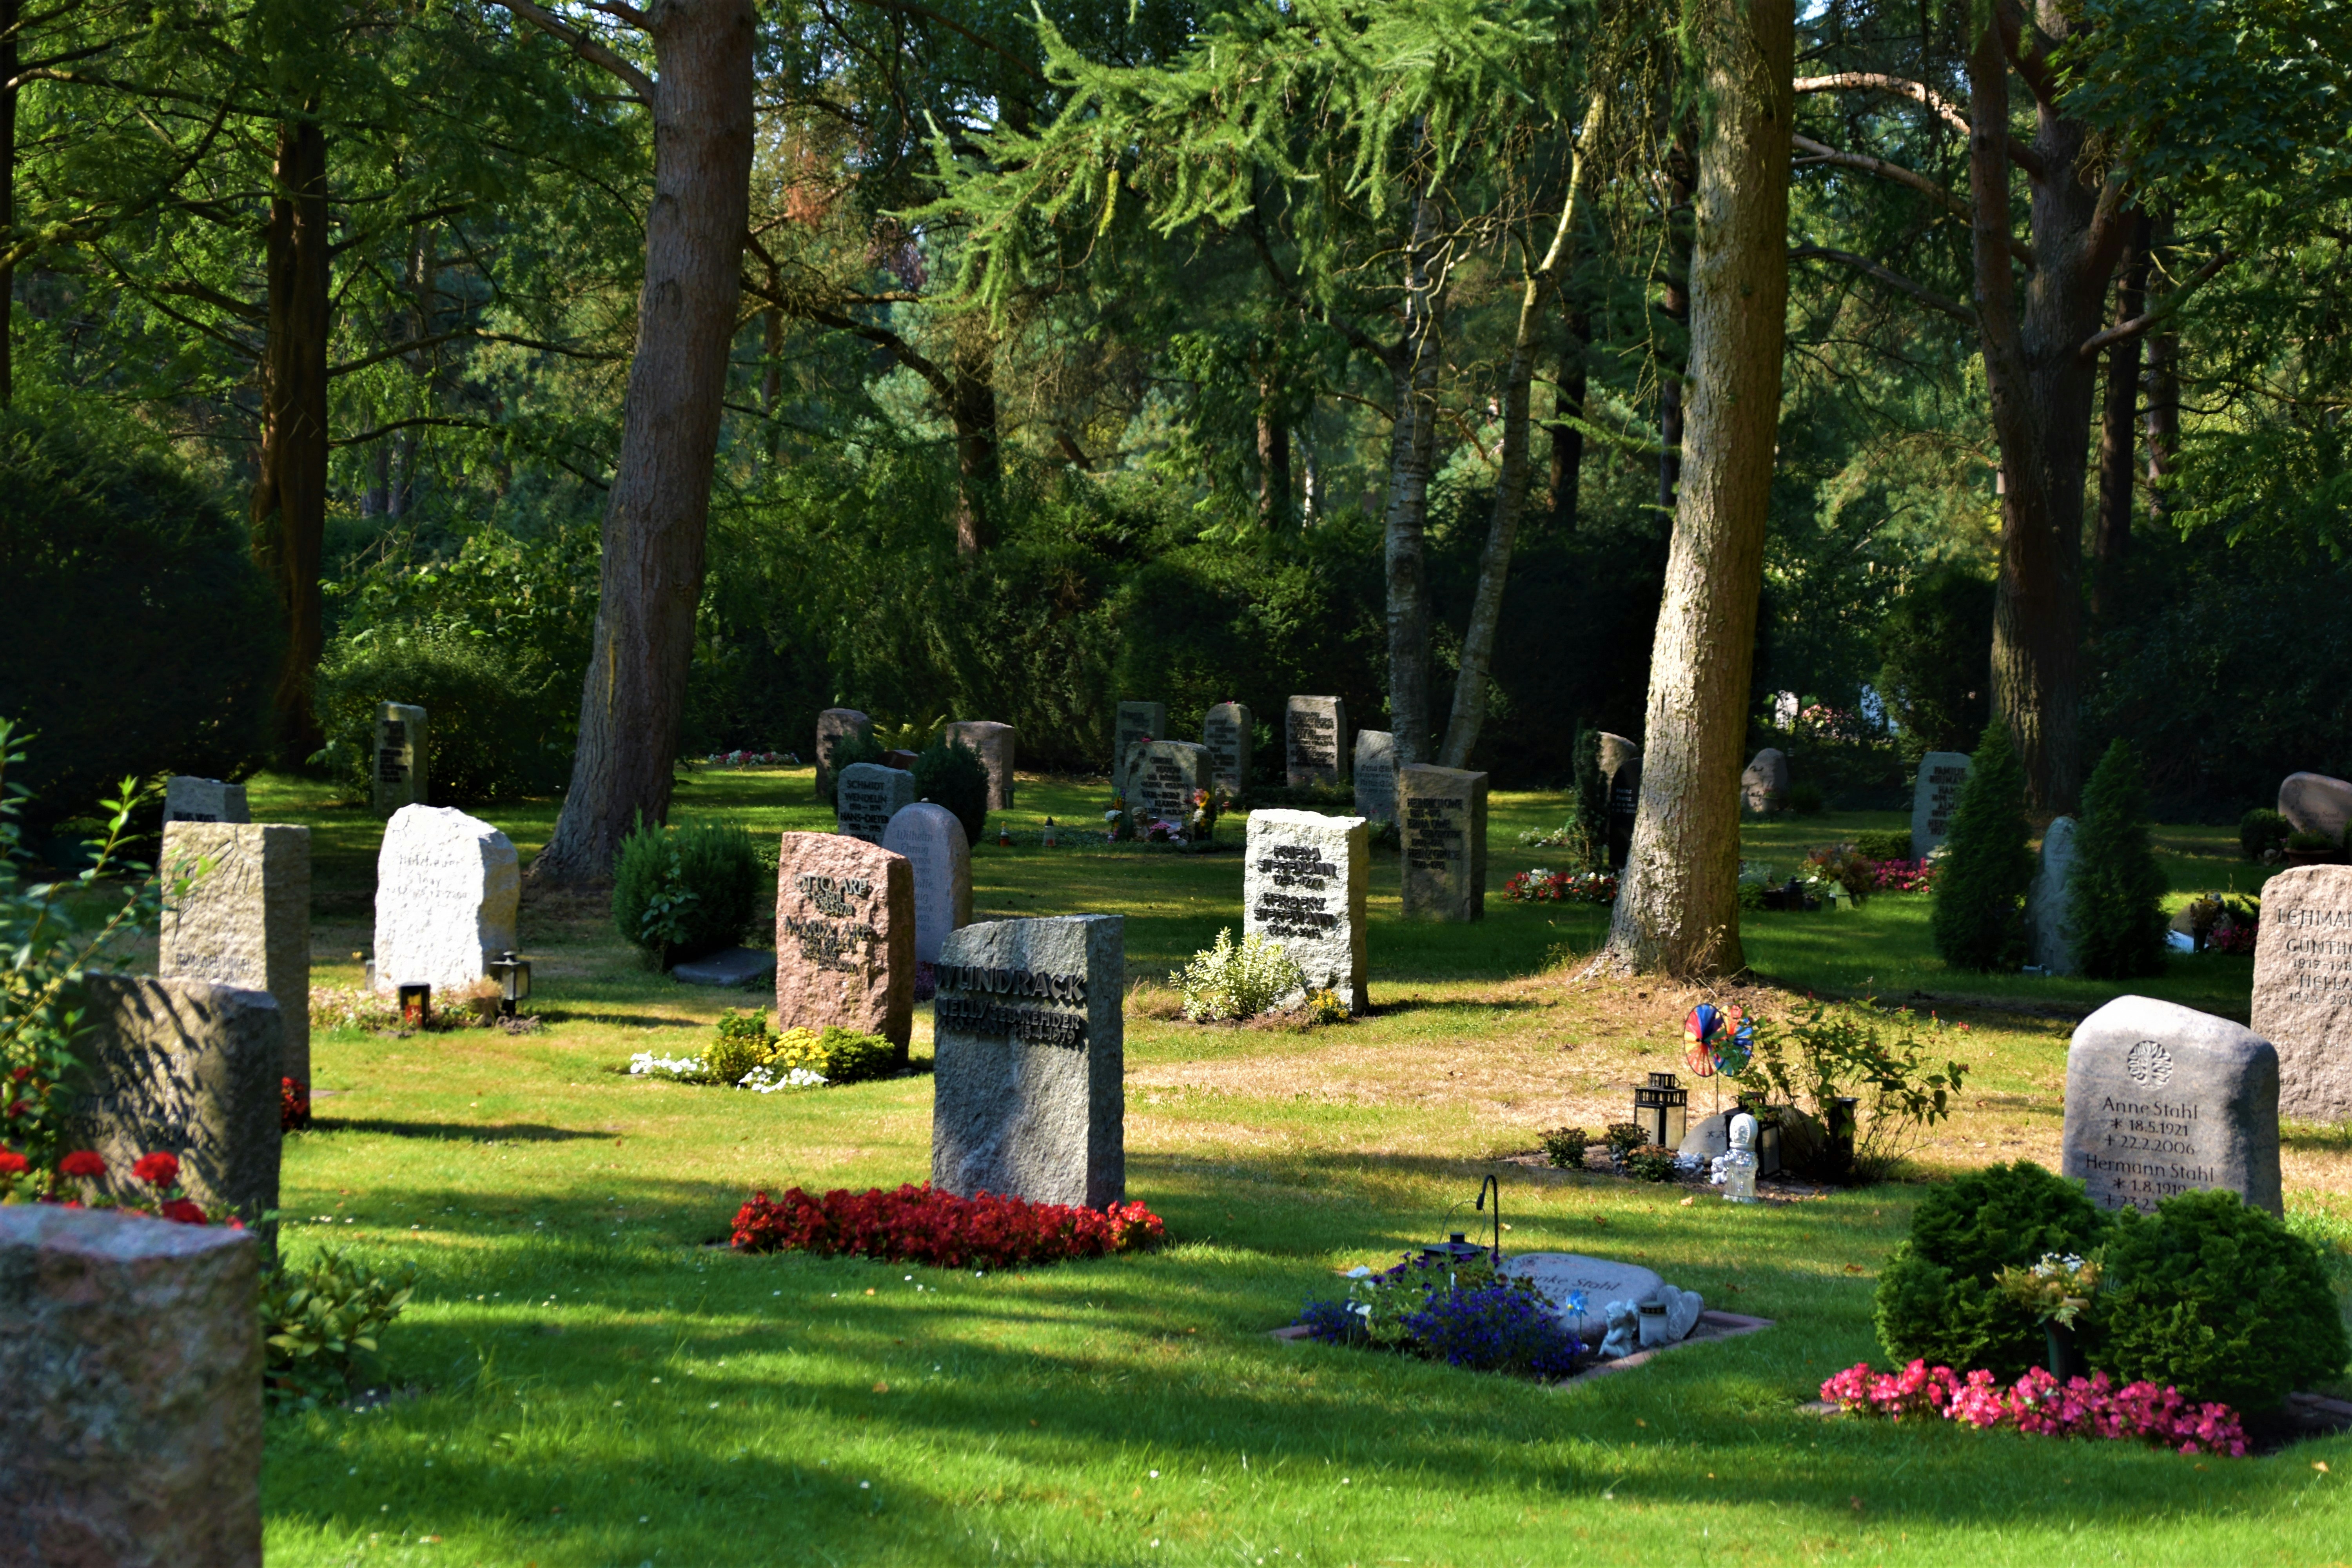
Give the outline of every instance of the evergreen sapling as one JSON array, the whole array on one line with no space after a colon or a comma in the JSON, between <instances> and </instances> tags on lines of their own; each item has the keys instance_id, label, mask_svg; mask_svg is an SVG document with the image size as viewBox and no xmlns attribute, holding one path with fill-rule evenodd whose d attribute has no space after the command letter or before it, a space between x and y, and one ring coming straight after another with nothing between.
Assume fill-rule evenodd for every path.
<instances>
[{"instance_id":1,"label":"evergreen sapling","mask_svg":"<svg viewBox=\"0 0 2352 1568\"><path fill-rule=\"evenodd\" d=\"M2169 884L2154 856L2143 772L2130 743L2118 737L2097 764L2085 788L2075 859L2068 889L2079 965L2084 975L2100 979L2120 979L2160 973L2166 968L2164 895Z\"/></svg>"},{"instance_id":2,"label":"evergreen sapling","mask_svg":"<svg viewBox=\"0 0 2352 1568\"><path fill-rule=\"evenodd\" d=\"M2024 776L2004 722L1997 718L1985 731L1955 809L1945 860L1935 879L1932 932L1937 952L1952 967L1986 971L2017 967L2024 951L2023 905L2035 870L2024 806Z\"/></svg>"}]
</instances>

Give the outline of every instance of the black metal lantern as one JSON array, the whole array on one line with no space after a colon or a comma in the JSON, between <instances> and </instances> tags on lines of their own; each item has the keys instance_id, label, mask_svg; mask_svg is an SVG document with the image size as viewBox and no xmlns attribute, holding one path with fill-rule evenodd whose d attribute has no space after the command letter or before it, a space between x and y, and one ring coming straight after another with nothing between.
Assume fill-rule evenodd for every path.
<instances>
[{"instance_id":1,"label":"black metal lantern","mask_svg":"<svg viewBox=\"0 0 2352 1568\"><path fill-rule=\"evenodd\" d=\"M1634 1089L1634 1119L1654 1144L1672 1151L1678 1150L1686 1131L1688 1091L1678 1087L1675 1073L1654 1072L1648 1074L1648 1084Z\"/></svg>"},{"instance_id":2,"label":"black metal lantern","mask_svg":"<svg viewBox=\"0 0 2352 1568\"><path fill-rule=\"evenodd\" d=\"M528 999L530 994L530 963L510 949L487 964L490 976L499 982L500 988L500 1016L509 1017L516 1016L520 1003Z\"/></svg>"},{"instance_id":3,"label":"black metal lantern","mask_svg":"<svg viewBox=\"0 0 2352 1568\"><path fill-rule=\"evenodd\" d=\"M1853 1176L1859 1099L1851 1097L1835 1097L1829 1105L1826 1130L1829 1165L1835 1179L1844 1182Z\"/></svg>"},{"instance_id":4,"label":"black metal lantern","mask_svg":"<svg viewBox=\"0 0 2352 1568\"><path fill-rule=\"evenodd\" d=\"M401 1022L404 1027L422 1027L430 1020L431 987L428 984L402 984L396 987Z\"/></svg>"},{"instance_id":5,"label":"black metal lantern","mask_svg":"<svg viewBox=\"0 0 2352 1568\"><path fill-rule=\"evenodd\" d=\"M1441 1263L1454 1266L1484 1257L1487 1249L1466 1241L1465 1232L1451 1232L1446 1242L1426 1245L1422 1250L1422 1258L1424 1264Z\"/></svg>"}]
</instances>

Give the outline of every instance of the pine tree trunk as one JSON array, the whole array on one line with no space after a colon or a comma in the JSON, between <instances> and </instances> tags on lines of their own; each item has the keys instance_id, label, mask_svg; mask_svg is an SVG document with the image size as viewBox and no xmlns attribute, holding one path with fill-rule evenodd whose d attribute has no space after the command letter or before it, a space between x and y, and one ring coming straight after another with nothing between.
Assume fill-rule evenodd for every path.
<instances>
[{"instance_id":1,"label":"pine tree trunk","mask_svg":"<svg viewBox=\"0 0 2352 1568\"><path fill-rule=\"evenodd\" d=\"M1391 435L1389 490L1383 518L1391 723L1399 765L1428 761L1433 730L1428 674L1430 616L1424 542L1429 482L1434 446L1442 349L1437 333L1438 284L1429 262L1435 232L1433 205L1424 190L1413 194L1412 227L1404 272L1405 334L1389 360L1395 412Z\"/></svg>"},{"instance_id":2,"label":"pine tree trunk","mask_svg":"<svg viewBox=\"0 0 2352 1568\"><path fill-rule=\"evenodd\" d=\"M2128 552L2136 479L2136 438L2141 358L2140 339L2134 336L2109 349L2101 426L2098 511L2093 535L2092 611L2095 624L2105 620L2118 573ZM2136 319L2144 310L2148 267L2147 240L2151 226L2144 214L2138 222L2118 280L2114 318L2117 324Z\"/></svg>"},{"instance_id":3,"label":"pine tree trunk","mask_svg":"<svg viewBox=\"0 0 2352 1568\"><path fill-rule=\"evenodd\" d=\"M1692 205L1696 174L1690 122L1685 120L1667 159L1667 174L1675 202L1667 213L1666 263L1660 310L1666 321L1661 331L1655 363L1660 384L1660 450L1658 503L1661 517L1675 517L1685 442L1685 407L1691 363L1688 343L1693 237Z\"/></svg>"},{"instance_id":4,"label":"pine tree trunk","mask_svg":"<svg viewBox=\"0 0 2352 1568\"><path fill-rule=\"evenodd\" d=\"M958 459L958 500L954 521L959 554L977 555L994 542L992 507L1001 473L997 404L988 359L973 359L958 356L949 415L955 432Z\"/></svg>"},{"instance_id":5,"label":"pine tree trunk","mask_svg":"<svg viewBox=\"0 0 2352 1568\"><path fill-rule=\"evenodd\" d=\"M1291 499L1291 436L1287 423L1263 410L1257 416L1256 442L1259 470L1258 514L1263 524L1273 527L1286 520ZM1275 388L1263 389L1269 397Z\"/></svg>"},{"instance_id":6,"label":"pine tree trunk","mask_svg":"<svg viewBox=\"0 0 2352 1568\"><path fill-rule=\"evenodd\" d=\"M1603 965L1622 971L1703 973L1742 968L1738 905L1738 795L1769 499L1778 433L1787 291L1788 163L1793 121L1794 0L1686 0L1685 16L1710 106L1695 196L1687 463L1681 476L1663 602L1654 643L1638 812Z\"/></svg>"},{"instance_id":7,"label":"pine tree trunk","mask_svg":"<svg viewBox=\"0 0 2352 1568\"><path fill-rule=\"evenodd\" d=\"M746 238L752 139L755 12L749 0L667 0L651 13L657 79L653 106L656 155L636 345L627 388L621 451L604 520L601 594L571 784L554 834L533 865L533 878L551 882L598 883L609 879L614 851L640 810L650 822L667 819L704 562L710 489L740 291L740 263Z\"/></svg>"},{"instance_id":8,"label":"pine tree trunk","mask_svg":"<svg viewBox=\"0 0 2352 1568\"><path fill-rule=\"evenodd\" d=\"M276 588L285 619L286 638L272 702L272 748L281 766L300 766L322 742L312 702L315 671L323 648L323 603L320 580L328 480L328 364L331 315L331 269L325 137L315 117L279 123L266 241L267 313L258 476L249 502L256 556Z\"/></svg>"},{"instance_id":9,"label":"pine tree trunk","mask_svg":"<svg viewBox=\"0 0 2352 1568\"><path fill-rule=\"evenodd\" d=\"M1582 431L1561 421L1551 427L1549 488L1553 528L1565 536L1577 527L1584 439ZM1555 414L1584 417L1589 375L1590 320L1582 310L1570 311L1559 363Z\"/></svg>"}]
</instances>

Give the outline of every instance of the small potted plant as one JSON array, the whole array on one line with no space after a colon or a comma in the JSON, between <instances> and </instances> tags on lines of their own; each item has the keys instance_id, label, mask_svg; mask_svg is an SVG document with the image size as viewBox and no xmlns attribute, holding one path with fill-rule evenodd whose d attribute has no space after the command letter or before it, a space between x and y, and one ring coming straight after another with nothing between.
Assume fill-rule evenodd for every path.
<instances>
[{"instance_id":1,"label":"small potted plant","mask_svg":"<svg viewBox=\"0 0 2352 1568\"><path fill-rule=\"evenodd\" d=\"M2290 834L2285 840L2284 864L2289 867L2341 863L2345 860L2341 841L2324 834L2300 830Z\"/></svg>"}]
</instances>

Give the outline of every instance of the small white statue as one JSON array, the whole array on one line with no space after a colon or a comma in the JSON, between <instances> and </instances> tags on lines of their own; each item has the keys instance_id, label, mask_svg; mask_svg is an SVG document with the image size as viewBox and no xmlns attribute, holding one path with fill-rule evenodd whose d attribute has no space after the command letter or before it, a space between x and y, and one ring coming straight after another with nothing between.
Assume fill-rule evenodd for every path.
<instances>
[{"instance_id":1,"label":"small white statue","mask_svg":"<svg viewBox=\"0 0 2352 1568\"><path fill-rule=\"evenodd\" d=\"M1639 1325L1638 1309L1633 1301L1618 1300L1605 1303L1603 1314L1609 1331L1596 1352L1601 1358L1615 1358L1631 1354L1636 1347Z\"/></svg>"},{"instance_id":2,"label":"small white statue","mask_svg":"<svg viewBox=\"0 0 2352 1568\"><path fill-rule=\"evenodd\" d=\"M1720 1160L1725 1197L1728 1201L1751 1204L1758 1202L1755 1188L1758 1163L1753 1148L1757 1131L1757 1122L1752 1115L1743 1112L1731 1118L1729 1132L1730 1149Z\"/></svg>"}]
</instances>

